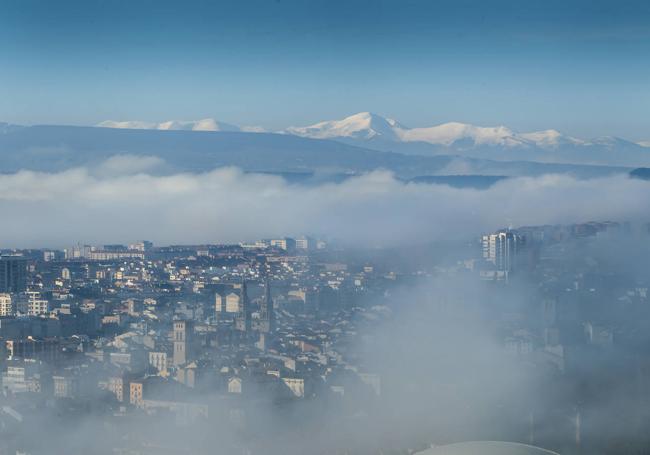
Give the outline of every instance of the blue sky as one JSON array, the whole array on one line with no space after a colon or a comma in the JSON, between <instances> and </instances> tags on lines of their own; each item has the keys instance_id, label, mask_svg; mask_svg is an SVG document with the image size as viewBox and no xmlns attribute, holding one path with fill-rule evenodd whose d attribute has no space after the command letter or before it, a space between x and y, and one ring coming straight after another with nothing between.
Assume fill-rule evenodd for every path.
<instances>
[{"instance_id":1,"label":"blue sky","mask_svg":"<svg viewBox=\"0 0 650 455\"><path fill-rule=\"evenodd\" d=\"M93 124L106 119L155 121L211 117L236 124L259 125L272 129L305 124L367 110L393 117L410 126L424 126L451 120L485 125L504 124L518 130L553 128L579 136L617 135L635 140L650 139L650 1L488 1L360 1L281 0L237 1L72 1L0 0L0 120L19 123Z\"/></svg>"}]
</instances>

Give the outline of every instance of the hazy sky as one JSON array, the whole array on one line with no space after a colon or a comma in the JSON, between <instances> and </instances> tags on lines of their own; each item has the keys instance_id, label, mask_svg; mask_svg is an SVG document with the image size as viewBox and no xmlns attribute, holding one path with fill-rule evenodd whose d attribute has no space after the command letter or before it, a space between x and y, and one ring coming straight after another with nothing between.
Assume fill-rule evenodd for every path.
<instances>
[{"instance_id":1,"label":"hazy sky","mask_svg":"<svg viewBox=\"0 0 650 455\"><path fill-rule=\"evenodd\" d=\"M399 119L408 126L421 126L453 120L485 125L505 124L517 130L553 128L578 136L617 135L635 140L650 139L650 1L533 1L408 1L261 0L257 1L102 1L0 0L0 120L24 124L44 123L93 124L103 120L153 120L213 118L233 123L259 125L272 129L305 124L368 110Z\"/></svg>"}]
</instances>

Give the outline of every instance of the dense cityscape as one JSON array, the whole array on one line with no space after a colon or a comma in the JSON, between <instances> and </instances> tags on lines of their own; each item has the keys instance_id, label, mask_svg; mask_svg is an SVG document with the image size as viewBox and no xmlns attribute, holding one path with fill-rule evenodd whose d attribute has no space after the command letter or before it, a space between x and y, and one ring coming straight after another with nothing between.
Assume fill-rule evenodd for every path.
<instances>
[{"instance_id":1,"label":"dense cityscape","mask_svg":"<svg viewBox=\"0 0 650 455\"><path fill-rule=\"evenodd\" d=\"M215 437L225 453L300 453L304 444L319 441L322 453L410 453L433 445L485 437L538 444L568 453L593 453L593 447L641 447L647 437L643 430L650 422L649 401L650 364L638 351L649 341L648 274L629 275L608 246L646 241L650 235L648 225L612 222L591 222L585 224L504 229L443 251L439 245L387 250L345 247L308 237L271 239L233 245L157 246L145 240L128 245L74 246L61 250L5 250L0 259L0 323L2 386L0 421L0 454L64 453L92 448L95 453L212 453ZM433 367L425 376L413 362L437 362L436 352L422 359L411 343L439 343L435 320L462 320L440 351L452 356L480 348L465 332L482 313L489 313L490 323L480 322L498 348L491 358L477 361L469 368L500 367L503 359L528 378L523 391L514 379L507 396L496 396L494 402L465 403L475 386L453 378ZM432 418L427 438L417 429L385 440L379 430L399 415L397 404L420 398L433 407L446 406L445 432L437 433ZM603 428L598 415L602 396L610 397L608 373L625 374L626 382L618 388L620 403L607 412L619 412L620 426ZM409 336L399 335L400 317L415 310L409 299L418 299L417 322L407 320ZM51 437L35 440L32 433L43 426ZM372 438L348 425L380 432ZM305 436L315 426L330 434ZM426 338L417 338L421 323L425 325ZM418 390L428 381L437 391ZM491 428L489 422L499 416L501 424ZM496 406L486 419L484 406ZM544 389L543 401L533 395ZM468 339L465 349L456 343ZM467 411L476 422L469 425Z\"/></svg>"},{"instance_id":2,"label":"dense cityscape","mask_svg":"<svg viewBox=\"0 0 650 455\"><path fill-rule=\"evenodd\" d=\"M0 0L0 455L650 455L650 0L193 0Z\"/></svg>"}]
</instances>

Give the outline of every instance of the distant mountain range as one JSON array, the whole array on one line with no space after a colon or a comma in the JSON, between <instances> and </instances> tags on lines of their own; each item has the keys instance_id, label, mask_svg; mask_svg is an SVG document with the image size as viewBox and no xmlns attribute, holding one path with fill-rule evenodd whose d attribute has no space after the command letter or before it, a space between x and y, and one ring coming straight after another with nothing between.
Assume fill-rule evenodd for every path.
<instances>
[{"instance_id":1,"label":"distant mountain range","mask_svg":"<svg viewBox=\"0 0 650 455\"><path fill-rule=\"evenodd\" d=\"M579 145L588 145L594 142L566 136L555 130L549 130L526 133L517 133L504 126L492 127L482 127L456 122L451 122L435 126L420 128L409 128L395 120L387 118L368 112L362 112L340 120L322 122L306 127L289 127L286 132L300 136L325 139L344 138L371 140L380 138L395 142L421 142L449 147L459 143L476 146L481 145L496 145L504 147L536 146L543 147L555 147L566 144Z\"/></svg>"},{"instance_id":2,"label":"distant mountain range","mask_svg":"<svg viewBox=\"0 0 650 455\"><path fill-rule=\"evenodd\" d=\"M338 120L324 121L308 126L287 128L276 133L298 136L306 138L332 140L369 149L394 152L411 155L452 155L497 161L531 161L545 163L581 164L616 166L650 166L650 149L645 142L636 143L615 137L606 136L593 139L581 139L565 135L553 129L524 133L516 132L504 126L482 127L456 122L421 128L410 128L393 119L387 118L368 112L363 112ZM97 126L121 128L209 131L261 131L247 126L243 128L209 119L192 122L171 121L157 124L145 122L102 122Z\"/></svg>"},{"instance_id":3,"label":"distant mountain range","mask_svg":"<svg viewBox=\"0 0 650 455\"><path fill-rule=\"evenodd\" d=\"M200 131L223 132L265 132L261 127L240 127L224 122L220 122L210 118L193 121L184 121L172 120L159 123L142 121L116 121L110 120L104 121L95 126L99 127L125 129L163 130L184 131Z\"/></svg>"},{"instance_id":4,"label":"distant mountain range","mask_svg":"<svg viewBox=\"0 0 650 455\"><path fill-rule=\"evenodd\" d=\"M524 133L518 133L504 126L482 127L456 122L421 128L409 128L395 120L367 112L362 112L340 120L327 121L304 127L290 127L285 132L303 137L330 139L380 150L422 155L453 154L468 157L506 161L520 160L553 163L572 163L629 166L650 163L650 149L643 143L639 144L619 138L607 136L586 140L565 135L554 129Z\"/></svg>"},{"instance_id":5,"label":"distant mountain range","mask_svg":"<svg viewBox=\"0 0 650 455\"><path fill-rule=\"evenodd\" d=\"M282 173L314 173L318 175L355 174L378 169L392 170L399 178L408 179L421 176L445 175L525 176L552 173L568 173L580 177L590 177L630 172L626 167L555 163L542 163L524 160L506 161L467 157L451 154L416 155L382 151L338 141L305 137L289 134L254 133L235 131L201 131L182 129L144 129L60 126L20 126L0 124L0 172L6 173L26 169L41 171L58 171L81 166L97 166L109 158L119 155L139 157L158 157L155 172L164 173L181 171L202 172L222 166L237 166L246 171Z\"/></svg>"}]
</instances>

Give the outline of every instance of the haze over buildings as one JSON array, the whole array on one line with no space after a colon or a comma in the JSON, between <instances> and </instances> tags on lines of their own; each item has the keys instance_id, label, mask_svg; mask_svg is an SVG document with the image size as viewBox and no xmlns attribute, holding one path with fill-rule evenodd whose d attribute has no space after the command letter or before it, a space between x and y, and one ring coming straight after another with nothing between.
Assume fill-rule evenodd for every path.
<instances>
[{"instance_id":1,"label":"haze over buildings","mask_svg":"<svg viewBox=\"0 0 650 455\"><path fill-rule=\"evenodd\" d=\"M138 0L128 2L23 0L3 3L0 18L0 455L184 455L453 455L642 455L650 449L650 214L650 3L638 1L335 1L264 0L179 2Z\"/></svg>"}]
</instances>

